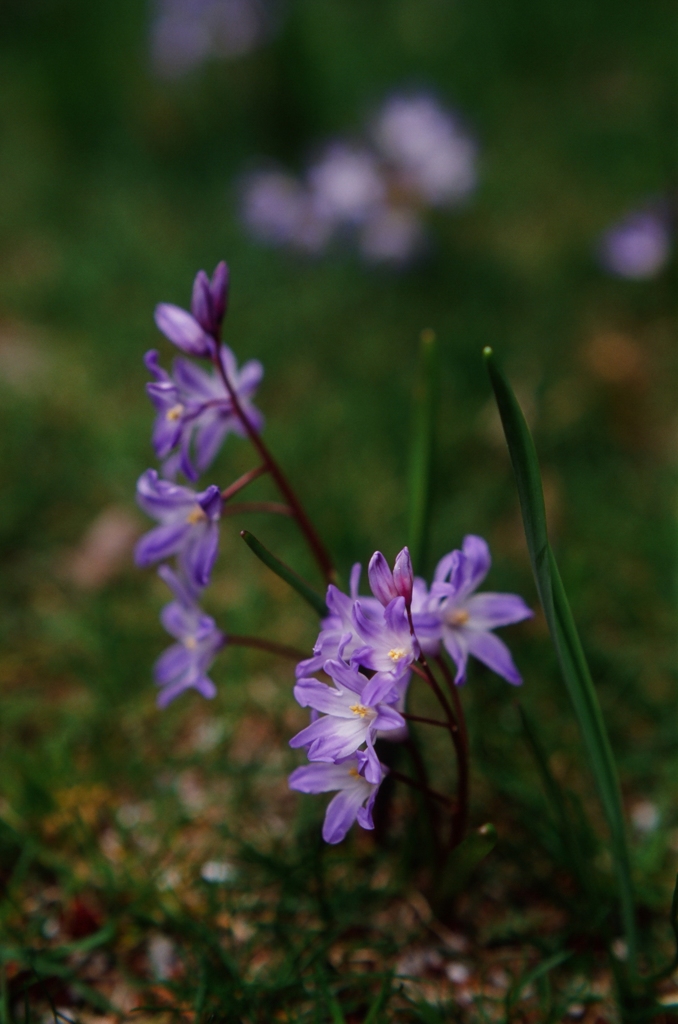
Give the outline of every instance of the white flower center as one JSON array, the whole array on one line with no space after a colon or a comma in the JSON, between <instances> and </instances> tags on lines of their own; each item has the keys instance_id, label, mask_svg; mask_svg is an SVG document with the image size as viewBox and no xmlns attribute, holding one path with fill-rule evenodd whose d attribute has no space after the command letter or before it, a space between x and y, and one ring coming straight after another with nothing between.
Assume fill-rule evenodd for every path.
<instances>
[{"instance_id":1,"label":"white flower center","mask_svg":"<svg viewBox=\"0 0 678 1024\"><path fill-rule=\"evenodd\" d=\"M184 646L189 650L195 650L197 647L197 641L194 637L190 636L184 640Z\"/></svg>"},{"instance_id":2,"label":"white flower center","mask_svg":"<svg viewBox=\"0 0 678 1024\"><path fill-rule=\"evenodd\" d=\"M184 406L180 403L175 405L168 410L166 414L166 419L170 421L174 421L179 420L182 416L184 412Z\"/></svg>"},{"instance_id":3,"label":"white flower center","mask_svg":"<svg viewBox=\"0 0 678 1024\"><path fill-rule=\"evenodd\" d=\"M468 611L463 608L455 608L446 613L445 618L447 623L451 626L464 626L469 620L470 616Z\"/></svg>"},{"instance_id":4,"label":"white flower center","mask_svg":"<svg viewBox=\"0 0 678 1024\"><path fill-rule=\"evenodd\" d=\"M357 703L349 707L354 714L362 718L363 718L370 714L370 709L361 704Z\"/></svg>"},{"instance_id":5,"label":"white flower center","mask_svg":"<svg viewBox=\"0 0 678 1024\"><path fill-rule=\"evenodd\" d=\"M186 522L192 525L194 525L207 520L206 514L200 505L196 504L186 517Z\"/></svg>"},{"instance_id":6,"label":"white flower center","mask_svg":"<svg viewBox=\"0 0 678 1024\"><path fill-rule=\"evenodd\" d=\"M388 657L395 663L401 660L406 657L408 653L407 649L403 648L392 648L388 653Z\"/></svg>"}]
</instances>

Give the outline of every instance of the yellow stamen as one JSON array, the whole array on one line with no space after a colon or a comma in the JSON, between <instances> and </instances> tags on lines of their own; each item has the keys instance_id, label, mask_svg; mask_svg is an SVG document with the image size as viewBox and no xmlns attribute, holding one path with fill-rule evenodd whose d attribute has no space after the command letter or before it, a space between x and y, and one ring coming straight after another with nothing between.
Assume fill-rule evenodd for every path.
<instances>
[{"instance_id":1,"label":"yellow stamen","mask_svg":"<svg viewBox=\"0 0 678 1024\"><path fill-rule=\"evenodd\" d=\"M469 620L470 616L468 610L461 608L454 609L449 612L446 617L449 624L453 626L464 626Z\"/></svg>"},{"instance_id":2,"label":"yellow stamen","mask_svg":"<svg viewBox=\"0 0 678 1024\"><path fill-rule=\"evenodd\" d=\"M191 510L186 518L186 522L192 525L195 525L206 520L207 518L206 514L200 506L196 504L192 510Z\"/></svg>"},{"instance_id":3,"label":"yellow stamen","mask_svg":"<svg viewBox=\"0 0 678 1024\"><path fill-rule=\"evenodd\" d=\"M353 777L357 778L361 777L358 771L355 767L353 767L349 770L348 774Z\"/></svg>"},{"instance_id":4,"label":"yellow stamen","mask_svg":"<svg viewBox=\"0 0 678 1024\"><path fill-rule=\"evenodd\" d=\"M350 706L349 710L362 718L369 714L369 709L361 704L356 704L351 706Z\"/></svg>"},{"instance_id":5,"label":"yellow stamen","mask_svg":"<svg viewBox=\"0 0 678 1024\"><path fill-rule=\"evenodd\" d=\"M187 637L184 641L184 646L189 650L195 650L197 647L197 640L193 637Z\"/></svg>"},{"instance_id":6,"label":"yellow stamen","mask_svg":"<svg viewBox=\"0 0 678 1024\"><path fill-rule=\"evenodd\" d=\"M405 648L394 648L388 652L388 657L394 662L398 662L403 658L407 656L408 652Z\"/></svg>"},{"instance_id":7,"label":"yellow stamen","mask_svg":"<svg viewBox=\"0 0 678 1024\"><path fill-rule=\"evenodd\" d=\"M166 412L166 419L170 421L175 421L181 418L184 412L184 406L181 404L176 404Z\"/></svg>"}]
</instances>

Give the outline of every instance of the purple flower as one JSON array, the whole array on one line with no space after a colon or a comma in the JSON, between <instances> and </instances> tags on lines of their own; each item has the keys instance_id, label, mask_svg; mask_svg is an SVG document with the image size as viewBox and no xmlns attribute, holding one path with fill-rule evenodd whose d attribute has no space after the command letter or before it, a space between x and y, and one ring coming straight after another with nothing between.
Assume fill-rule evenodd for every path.
<instances>
[{"instance_id":1,"label":"purple flower","mask_svg":"<svg viewBox=\"0 0 678 1024\"><path fill-rule=\"evenodd\" d=\"M174 78L181 76L211 57L233 58L251 52L265 41L271 30L271 18L268 5L258 0L155 0L156 13L151 28L151 55L156 73L163 77Z\"/></svg>"},{"instance_id":2,"label":"purple flower","mask_svg":"<svg viewBox=\"0 0 678 1024\"><path fill-rule=\"evenodd\" d=\"M210 282L204 271L199 271L194 282L190 313L174 304L162 303L157 306L154 315L156 324L162 333L174 344L183 351L192 356L211 358L215 350L215 339L219 331L226 310L229 276L227 265L222 262L217 267Z\"/></svg>"},{"instance_id":3,"label":"purple flower","mask_svg":"<svg viewBox=\"0 0 678 1024\"><path fill-rule=\"evenodd\" d=\"M384 203L386 192L386 185L381 175L377 159L370 151L353 147L341 142L335 142L327 148L323 155L307 172L313 200L320 216L335 224L358 224L363 222Z\"/></svg>"},{"instance_id":4,"label":"purple flower","mask_svg":"<svg viewBox=\"0 0 678 1024\"><path fill-rule=\"evenodd\" d=\"M415 95L396 95L386 102L373 124L373 133L377 146L390 165L401 188L410 191L430 205L451 204L465 198L474 189L477 179L476 168L477 146L461 126L457 118L444 109L431 95Z\"/></svg>"},{"instance_id":5,"label":"purple flower","mask_svg":"<svg viewBox=\"0 0 678 1024\"><path fill-rule=\"evenodd\" d=\"M368 568L368 575L371 589L373 593L383 606L387 606L390 601L399 596L404 598L407 606L411 605L413 586L413 574L409 550L406 546L397 556L395 561L394 570L391 571L386 560L381 552L375 552L370 561Z\"/></svg>"},{"instance_id":6,"label":"purple flower","mask_svg":"<svg viewBox=\"0 0 678 1024\"><path fill-rule=\"evenodd\" d=\"M219 536L217 523L221 513L221 496L219 488L214 484L200 493L159 478L156 470L147 470L137 482L137 501L142 509L162 524L140 538L135 550L135 558L138 565L144 566L177 554L182 572L194 587L201 588L207 585L217 554Z\"/></svg>"},{"instance_id":7,"label":"purple flower","mask_svg":"<svg viewBox=\"0 0 678 1024\"><path fill-rule=\"evenodd\" d=\"M353 608L353 620L355 631L364 644L355 650L351 656L351 662L378 672L390 673L398 677L404 674L412 663L419 655L419 646L417 640L411 633L404 597L398 597L389 602L378 617L365 614L361 601L356 601Z\"/></svg>"},{"instance_id":8,"label":"purple flower","mask_svg":"<svg viewBox=\"0 0 678 1024\"><path fill-rule=\"evenodd\" d=\"M322 214L315 203L309 189L293 177L278 171L258 171L246 177L243 182L241 215L245 226L256 239L266 244L290 247L312 255L324 249L329 242L333 226L331 220Z\"/></svg>"},{"instance_id":9,"label":"purple flower","mask_svg":"<svg viewBox=\"0 0 678 1024\"><path fill-rule=\"evenodd\" d=\"M397 701L399 696L392 674L377 673L370 679L355 669L348 667L340 661L327 661L325 670L335 684L333 688L315 679L301 678L294 688L294 697L302 707L309 707L323 714L289 741L293 748L307 746L309 760L336 762L355 753L364 742L371 749L375 732L404 728L406 720L388 704ZM368 764L365 771L368 781L378 781L376 764Z\"/></svg>"},{"instance_id":10,"label":"purple flower","mask_svg":"<svg viewBox=\"0 0 678 1024\"><path fill-rule=\"evenodd\" d=\"M413 620L416 633L427 653L436 654L441 640L457 667L456 682L461 684L465 679L468 656L472 655L514 685L520 684L522 679L505 644L491 630L521 621L534 614L518 595L491 593L474 593L489 571L491 560L488 544L480 537L469 535L464 538L461 551L452 551L438 563L430 593L426 593L425 584L420 580L415 581L413 605Z\"/></svg>"},{"instance_id":11,"label":"purple flower","mask_svg":"<svg viewBox=\"0 0 678 1024\"><path fill-rule=\"evenodd\" d=\"M216 687L206 674L217 652L226 642L226 637L217 627L213 619L204 613L197 603L195 591L189 582L184 581L167 566L161 566L158 573L173 591L176 599L165 607L161 614L161 622L168 633L179 641L163 652L153 668L156 681L161 688L157 702L160 707L164 707L188 688L195 688L207 699L216 695Z\"/></svg>"},{"instance_id":12,"label":"purple flower","mask_svg":"<svg viewBox=\"0 0 678 1024\"><path fill-rule=\"evenodd\" d=\"M339 790L337 794L328 805L321 835L327 843L334 844L341 842L356 819L361 827L368 830L374 829L372 812L380 782L388 769L379 764L380 776L377 782L371 783L363 776L369 759L367 754L358 752L355 756L339 764L317 763L297 768L289 777L289 787L303 793L315 794Z\"/></svg>"},{"instance_id":13,"label":"purple flower","mask_svg":"<svg viewBox=\"0 0 678 1024\"><path fill-rule=\"evenodd\" d=\"M228 294L230 278L229 268L225 262L221 261L216 267L211 280L203 270L199 271L194 281L191 305L191 312L193 316L207 333L214 337L218 336L228 305Z\"/></svg>"},{"instance_id":14,"label":"purple flower","mask_svg":"<svg viewBox=\"0 0 678 1024\"><path fill-rule=\"evenodd\" d=\"M350 596L340 591L333 585L328 586L326 602L330 615L321 621L321 630L314 648L314 656L299 663L296 670L297 677L309 675L322 669L327 660L339 658L349 661L353 651L365 645L355 630L353 615L353 608L357 600L361 571L361 563L357 563L352 567L350 579ZM363 614L377 618L382 615L382 610L377 599L362 597L360 601Z\"/></svg>"},{"instance_id":15,"label":"purple flower","mask_svg":"<svg viewBox=\"0 0 678 1024\"><path fill-rule=\"evenodd\" d=\"M147 385L147 392L157 411L153 435L153 442L157 457L165 459L174 448L178 451L164 464L163 473L172 478L179 469L193 482L208 468L216 456L226 436L230 433L246 436L245 428L236 412L219 373L206 371L184 359L178 357L173 364L173 377L158 365L158 352L152 350L145 356L145 364L157 379ZM264 374L260 361L250 359L239 372L235 356L227 346L221 345L220 356L224 370L236 393L242 410L256 431L263 429L263 416L252 404L251 399ZM192 458L192 446L195 453L195 463Z\"/></svg>"},{"instance_id":16,"label":"purple flower","mask_svg":"<svg viewBox=\"0 0 678 1024\"><path fill-rule=\"evenodd\" d=\"M650 209L629 214L625 219L605 232L600 240L599 249L600 260L606 270L617 276L630 279L647 279L656 276L666 263L670 255L671 241L668 219L659 212Z\"/></svg>"}]
</instances>

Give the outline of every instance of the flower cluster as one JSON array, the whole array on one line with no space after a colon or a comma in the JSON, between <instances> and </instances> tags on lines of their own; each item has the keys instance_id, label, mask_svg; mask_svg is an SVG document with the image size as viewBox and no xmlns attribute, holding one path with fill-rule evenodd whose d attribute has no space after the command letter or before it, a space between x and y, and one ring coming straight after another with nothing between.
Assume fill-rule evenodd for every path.
<instances>
[{"instance_id":1,"label":"flower cluster","mask_svg":"<svg viewBox=\"0 0 678 1024\"><path fill-rule=\"evenodd\" d=\"M292 748L305 750L309 763L292 772L288 784L303 793L336 792L326 811L322 837L329 843L339 843L356 820L365 829L373 828L372 808L387 769L381 762L375 746L377 739L408 740L407 692L414 673L430 684L447 719L431 723L447 727L458 757L460 786L451 835L458 842L463 834L468 773L463 764L465 735L456 686L466 680L468 658L473 656L514 685L522 681L508 649L493 630L528 618L532 613L520 596L477 591L491 567L489 548L482 538L472 535L438 562L431 585L414 574L407 547L398 554L392 570L381 552L375 552L368 565L370 596L359 595L361 565L353 566L348 594L330 582L326 596L327 612L311 655L297 663L294 698L310 712L310 722L289 741ZM209 699L217 691L207 672L227 637L200 605L217 557L224 502L266 471L288 504L260 503L258 508L294 516L327 579L333 578L332 563L298 499L260 435L263 418L251 402L263 373L261 364L252 360L239 369L234 354L220 339L228 298L228 268L221 262L210 279L202 270L196 277L189 311L167 303L157 306L154 320L163 334L180 352L170 372L161 366L158 351L148 351L144 362L154 378L146 387L156 412L152 444L162 467L145 471L137 482L137 503L157 524L136 545L136 562L143 567L160 562L158 573L174 596L161 612L161 623L175 641L156 661L155 677L160 690L158 702L163 707L190 687ZM176 481L179 472L192 485L211 464L229 432L250 438L262 462L223 490L213 483L199 491ZM444 175L416 162L413 149L409 168L432 202L445 198ZM290 648L256 638L231 636L232 641L295 657ZM358 206L351 207L339 189L334 198L334 210L359 222ZM428 659L434 661L450 686L455 712L439 686ZM395 153L397 135L388 135L388 118L382 118L381 133ZM394 777L426 789L425 785L396 773ZM210 368L201 368L193 360L203 358ZM457 670L453 674L445 659L449 656ZM371 201L365 192L363 211Z\"/></svg>"},{"instance_id":2,"label":"flower cluster","mask_svg":"<svg viewBox=\"0 0 678 1024\"><path fill-rule=\"evenodd\" d=\"M386 770L375 753L374 742L378 735L398 740L407 737L407 726L402 714L413 664L422 654L438 656L442 644L457 665L456 684L465 681L468 656L472 655L513 684L522 682L507 647L491 630L531 617L532 612L518 595L475 592L490 568L489 548L482 538L470 535L465 538L461 550L452 551L439 562L430 591L422 578L414 578L407 547L399 553L392 573L381 551L374 554L367 571L373 597L361 598L358 593L361 569L359 564L352 569L349 596L330 584L326 601L330 614L324 621L311 658L297 664L296 702L311 709L312 722L289 742L293 748L305 747L310 765L296 769L289 778L290 787L306 793L320 793L335 789L340 791L327 808L322 837L331 844L341 841L356 818L363 828L372 829L372 805ZM312 677L322 670L332 685Z\"/></svg>"},{"instance_id":3,"label":"flower cluster","mask_svg":"<svg viewBox=\"0 0 678 1024\"><path fill-rule=\"evenodd\" d=\"M145 364L155 378L146 388L157 414L153 432L153 446L161 464L162 477L154 468L144 472L137 483L137 500L141 508L160 524L140 539L135 552L137 565L146 566L176 557L176 572L164 563L158 571L176 598L162 610L161 620L167 632L178 641L157 660L154 677L161 688L158 701L162 707L188 688L194 688L209 698L216 690L206 673L226 637L199 605L203 590L208 586L218 550L222 497L220 488L213 484L200 492L174 482L179 471L193 483L209 467L230 431L242 435L246 432L243 416L258 431L264 420L250 401L263 373L260 362L250 361L239 372L233 352L220 341L221 326L227 307L229 278L226 263L220 263L210 280L202 270L195 278L190 312L169 304L160 304L155 311L155 322L166 338L187 355L212 361L212 373L181 357L175 359L171 375L159 365L159 354L154 349L145 355Z\"/></svg>"},{"instance_id":4,"label":"flower cluster","mask_svg":"<svg viewBox=\"0 0 678 1024\"><path fill-rule=\"evenodd\" d=\"M273 25L270 6L265 0L157 0L150 31L151 59L157 75L166 78L178 78L212 57L229 59L245 55L262 45L270 35Z\"/></svg>"},{"instance_id":5,"label":"flower cluster","mask_svg":"<svg viewBox=\"0 0 678 1024\"><path fill-rule=\"evenodd\" d=\"M355 237L361 255L370 262L404 263L421 251L425 238L421 214L427 207L452 206L465 200L475 188L477 148L457 117L444 109L435 98L427 94L393 95L380 109L369 126L366 140L358 143L338 139L325 147L301 180L278 169L256 171L245 179L242 190L242 219L253 237L266 244L282 246L313 254L322 252L335 236Z\"/></svg>"}]
</instances>

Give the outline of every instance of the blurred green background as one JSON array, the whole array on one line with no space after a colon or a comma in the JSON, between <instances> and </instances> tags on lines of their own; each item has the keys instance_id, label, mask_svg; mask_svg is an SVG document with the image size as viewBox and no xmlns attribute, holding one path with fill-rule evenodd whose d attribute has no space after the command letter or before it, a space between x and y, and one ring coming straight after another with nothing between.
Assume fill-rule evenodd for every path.
<instances>
[{"instance_id":1,"label":"blurred green background","mask_svg":"<svg viewBox=\"0 0 678 1024\"><path fill-rule=\"evenodd\" d=\"M151 319L158 300L187 305L194 271L226 258L233 284L226 338L241 360L257 356L267 369L258 403L267 416L266 438L301 493L344 573L378 547L391 558L406 539L408 429L419 332L432 327L439 337L442 371L430 563L475 531L489 537L495 557L491 588L519 591L536 605L511 476L480 353L489 342L502 359L530 416L545 476L553 536L620 761L627 805L649 800L660 809L661 840L636 833L637 856L650 866L647 901L661 907L678 846L675 665L675 264L647 282L606 277L593 256L599 232L649 197L669 195L675 186L674 5L667 2L444 0L288 0L275 38L247 56L210 62L174 81L154 77L147 56L150 10L138 0L4 0L0 43L0 701L0 791L13 824L36 837L73 787L103 785L109 805L152 798L176 776L207 788L263 769L285 803L286 739L294 725L290 666L227 649L213 670L220 692L213 705L190 693L161 715L155 708L151 664L166 642L156 617L165 595L153 573L134 570L128 548L143 519L134 509L134 481L153 461L142 355L154 345L170 356ZM464 210L430 214L431 252L405 271L374 269L346 250L309 260L262 247L247 237L237 218L237 177L257 160L274 159L297 171L319 141L362 129L366 114L393 90L427 88L466 119L480 143L479 186ZM308 647L315 625L304 607L257 564L236 535L245 526L310 577L314 573L292 524L251 518L224 524L222 550L208 604L222 626ZM508 849L521 840L510 824L538 800L505 683L477 670L465 691L477 748L473 818L505 817ZM562 776L578 787L578 741L540 617L508 636L525 677L524 700L537 714ZM230 438L209 477L224 486L254 462L245 442ZM279 745L279 760L257 767L257 742Z\"/></svg>"}]
</instances>

